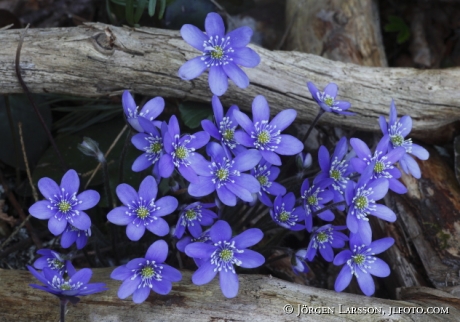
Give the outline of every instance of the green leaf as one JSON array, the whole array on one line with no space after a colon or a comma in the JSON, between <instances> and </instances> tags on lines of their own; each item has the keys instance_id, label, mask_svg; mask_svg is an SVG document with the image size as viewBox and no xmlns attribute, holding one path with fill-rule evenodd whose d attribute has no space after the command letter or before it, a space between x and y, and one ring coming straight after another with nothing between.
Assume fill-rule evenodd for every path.
<instances>
[{"instance_id":1,"label":"green leaf","mask_svg":"<svg viewBox=\"0 0 460 322\"><path fill-rule=\"evenodd\" d=\"M193 102L186 102L179 104L179 110L181 114L181 117L185 125L191 129L197 128L201 125L201 121L208 118L212 118L213 112L211 106L208 104Z\"/></svg>"},{"instance_id":2,"label":"green leaf","mask_svg":"<svg viewBox=\"0 0 460 322\"><path fill-rule=\"evenodd\" d=\"M403 43L409 39L410 37L410 31L409 27L404 21L402 18L395 16L389 16L388 20L389 22L384 26L384 30L387 32L398 32L397 39L397 43L399 44Z\"/></svg>"},{"instance_id":3,"label":"green leaf","mask_svg":"<svg viewBox=\"0 0 460 322\"><path fill-rule=\"evenodd\" d=\"M166 8L166 0L160 0L160 4L159 15L158 14L159 19L162 19L163 16Z\"/></svg>"},{"instance_id":4,"label":"green leaf","mask_svg":"<svg viewBox=\"0 0 460 322\"><path fill-rule=\"evenodd\" d=\"M126 7L125 16L127 21L129 25L133 26L134 24L134 0L126 0Z\"/></svg>"},{"instance_id":5,"label":"green leaf","mask_svg":"<svg viewBox=\"0 0 460 322\"><path fill-rule=\"evenodd\" d=\"M155 0L149 0L148 9L148 13L150 17L153 17L155 13L156 2L158 1Z\"/></svg>"},{"instance_id":6,"label":"green leaf","mask_svg":"<svg viewBox=\"0 0 460 322\"><path fill-rule=\"evenodd\" d=\"M137 0L137 7L134 16L134 22L137 24L142 16L143 12L147 5L147 0Z\"/></svg>"}]
</instances>

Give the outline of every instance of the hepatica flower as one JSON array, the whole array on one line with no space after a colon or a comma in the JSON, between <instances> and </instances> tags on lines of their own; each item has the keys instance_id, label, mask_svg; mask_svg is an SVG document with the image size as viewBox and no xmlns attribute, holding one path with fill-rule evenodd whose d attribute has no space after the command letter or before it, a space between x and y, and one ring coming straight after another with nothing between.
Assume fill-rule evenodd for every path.
<instances>
[{"instance_id":1,"label":"hepatica flower","mask_svg":"<svg viewBox=\"0 0 460 322\"><path fill-rule=\"evenodd\" d=\"M232 238L232 230L227 222L219 220L210 228L210 235L212 244L202 243L192 243L186 246L185 252L188 256L203 260L202 264L192 276L192 280L194 284L199 285L208 284L219 272L221 290L225 297L232 298L237 295L239 286L238 277L235 271L235 265L245 268L255 268L261 266L265 261L264 257L260 254L246 248L252 246L259 242L263 237L262 230L255 228L249 229L242 233Z\"/></svg>"},{"instance_id":2,"label":"hepatica flower","mask_svg":"<svg viewBox=\"0 0 460 322\"><path fill-rule=\"evenodd\" d=\"M219 96L223 95L227 91L229 77L239 88L246 88L249 84L249 80L247 76L244 72L238 65L245 67L254 67L258 65L260 61L260 56L247 46L252 35L252 30L248 27L241 27L232 31L225 35L225 30L224 23L220 15L216 13L209 13L206 18L205 23L206 34L193 25L187 24L182 27L180 32L183 39L190 45L202 52L202 56L197 57L187 62L180 68L178 73L181 78L185 80L190 80L196 78L209 68L209 85L213 94Z\"/></svg>"},{"instance_id":3,"label":"hepatica flower","mask_svg":"<svg viewBox=\"0 0 460 322\"><path fill-rule=\"evenodd\" d=\"M37 269L43 270L46 267L58 272L62 275L67 271L67 267L70 263L64 256L56 252L49 249L41 249L36 252L43 256L39 258L32 265Z\"/></svg>"},{"instance_id":4,"label":"hepatica flower","mask_svg":"<svg viewBox=\"0 0 460 322\"><path fill-rule=\"evenodd\" d=\"M125 90L122 96L122 103L125 115L128 122L135 130L139 132L143 132L143 128L139 123L139 117L142 117L152 122L155 118L163 112L165 103L163 97L156 97L148 101L139 112L138 107L129 91Z\"/></svg>"},{"instance_id":5,"label":"hepatica flower","mask_svg":"<svg viewBox=\"0 0 460 322\"><path fill-rule=\"evenodd\" d=\"M240 109L235 105L231 106L224 117L223 108L221 103L218 97L214 95L212 99L212 104L216 125L209 120L203 120L201 124L204 130L217 140L226 148L230 150L235 155L245 150L245 148L235 141L234 134L235 134L235 130L238 124L233 116L233 112Z\"/></svg>"},{"instance_id":6,"label":"hepatica flower","mask_svg":"<svg viewBox=\"0 0 460 322\"><path fill-rule=\"evenodd\" d=\"M350 139L350 143L357 155L357 158L352 158L350 162L357 173L363 173L366 167L372 162L374 163L374 168L372 174L371 179L386 178L389 182L389 189L397 193L406 193L407 191L406 187L397 180L401 175L400 171L393 164L397 162L405 153L405 149L401 147L394 149L387 153L390 138L389 135L385 135L379 142L373 155L366 144L362 140L355 138Z\"/></svg>"},{"instance_id":7,"label":"hepatica flower","mask_svg":"<svg viewBox=\"0 0 460 322\"><path fill-rule=\"evenodd\" d=\"M79 178L75 170L71 169L64 174L59 187L55 181L47 177L43 178L38 181L38 187L42 195L48 200L39 201L32 205L29 209L31 215L39 219L49 219L48 223L48 227L52 234L57 235L61 234L66 228L68 223L81 230L86 230L90 228L91 224L90 217L83 211L93 207L99 202L100 197L99 193L93 190L87 190L77 195L79 187Z\"/></svg>"},{"instance_id":8,"label":"hepatica flower","mask_svg":"<svg viewBox=\"0 0 460 322\"><path fill-rule=\"evenodd\" d=\"M281 160L278 154L283 155L294 155L302 151L304 147L302 142L293 136L280 133L285 129L293 122L296 116L296 111L293 109L287 109L282 111L270 121L270 109L266 100L261 94L254 99L252 106L253 121L251 121L247 115L239 111L234 111L233 116L245 131L236 131L235 136L236 140L243 145L248 147L257 149L266 161L274 165L281 166Z\"/></svg>"},{"instance_id":9,"label":"hepatica flower","mask_svg":"<svg viewBox=\"0 0 460 322\"><path fill-rule=\"evenodd\" d=\"M352 180L347 185L345 196L346 203L349 207L346 221L348 229L355 234L359 234L362 241L366 245L370 244L372 237L372 231L369 222L368 216L372 215L384 220L391 222L396 221L396 216L394 212L386 206L376 203L376 201L382 199L388 191L389 185L388 180L384 178L370 180L375 164L371 163L364 171L356 185Z\"/></svg>"},{"instance_id":10,"label":"hepatica flower","mask_svg":"<svg viewBox=\"0 0 460 322\"><path fill-rule=\"evenodd\" d=\"M303 273L307 273L309 270L309 268L306 261L306 249L300 249L294 254L293 255L291 259L292 267L295 274Z\"/></svg>"},{"instance_id":11,"label":"hepatica flower","mask_svg":"<svg viewBox=\"0 0 460 322\"><path fill-rule=\"evenodd\" d=\"M168 196L155 200L158 191L158 187L155 179L151 176L147 176L141 183L138 193L129 184L120 184L116 189L117 195L124 205L113 209L107 215L108 220L114 224L119 225L127 225L126 232L129 239L133 241L139 240L144 234L146 229L159 236L165 236L169 231L169 227L167 222L162 217L171 213L177 208L178 203L176 198Z\"/></svg>"},{"instance_id":12,"label":"hepatica flower","mask_svg":"<svg viewBox=\"0 0 460 322\"><path fill-rule=\"evenodd\" d=\"M307 86L312 96L312 97L325 112L330 112L343 115L353 115L355 114L347 111L352 105L348 102L344 101L336 100L338 89L337 85L334 83L329 83L325 88L323 92L319 91L316 87L312 82L307 82Z\"/></svg>"},{"instance_id":13,"label":"hepatica flower","mask_svg":"<svg viewBox=\"0 0 460 322\"><path fill-rule=\"evenodd\" d=\"M64 248L69 248L73 243L77 243L76 244L77 249L82 249L87 243L88 239L91 235L91 230L90 228L86 230L81 230L70 224L68 224L61 237L61 246Z\"/></svg>"},{"instance_id":14,"label":"hepatica flower","mask_svg":"<svg viewBox=\"0 0 460 322\"><path fill-rule=\"evenodd\" d=\"M199 176L199 182L190 184L188 188L189 194L195 197L202 197L216 191L221 202L229 206L236 206L237 197L245 201L249 202L253 201L252 193L257 193L260 189L260 184L253 176L241 172L251 170L260 160L261 156L256 150L252 149L242 152L233 159L227 155L221 145L211 141L207 148L208 153L211 157L211 162L205 160L196 164L195 170Z\"/></svg>"},{"instance_id":15,"label":"hepatica flower","mask_svg":"<svg viewBox=\"0 0 460 322\"><path fill-rule=\"evenodd\" d=\"M195 165L205 161L205 159L199 154L194 151L200 148L207 144L210 138L209 134L203 130L192 135L187 134L181 137L179 125L177 118L173 115L170 119L168 130L164 135L163 139L164 145L165 155L159 159L159 172L162 177L166 178L170 177L175 167L185 179L191 182L198 182L198 178L194 170Z\"/></svg>"},{"instance_id":16,"label":"hepatica flower","mask_svg":"<svg viewBox=\"0 0 460 322\"><path fill-rule=\"evenodd\" d=\"M311 187L308 178L303 181L301 188L301 198L303 199L303 203L305 212L305 226L307 231L311 232L313 224L313 213L325 207L324 205L333 199L333 193L326 189L331 183L333 181L330 179L326 179L316 183L314 183ZM326 210L319 213L317 216L323 220L330 221L334 220L334 215L330 210Z\"/></svg>"},{"instance_id":17,"label":"hepatica flower","mask_svg":"<svg viewBox=\"0 0 460 322\"><path fill-rule=\"evenodd\" d=\"M339 231L348 228L345 226L335 226L328 224L313 230L308 247L306 253L306 257L309 261L313 261L313 260L316 255L318 250L323 258L328 262L332 262L334 258L334 253L333 248L342 248L345 244L348 239L346 235Z\"/></svg>"},{"instance_id":18,"label":"hepatica flower","mask_svg":"<svg viewBox=\"0 0 460 322\"><path fill-rule=\"evenodd\" d=\"M256 167L251 170L251 174L259 181L260 185L260 189L258 193L258 197L262 203L269 207L271 207L273 204L268 195L268 194L276 196L286 194L286 188L280 184L274 181L278 176L280 172L279 168L272 165L264 160L262 160Z\"/></svg>"},{"instance_id":19,"label":"hepatica flower","mask_svg":"<svg viewBox=\"0 0 460 322\"><path fill-rule=\"evenodd\" d=\"M389 237L374 241L367 246L360 241L359 237L351 235L350 240L350 250L345 250L336 255L333 261L334 265L341 265L345 264L337 277L335 284L335 290L339 292L343 291L349 284L353 276L355 276L361 289L365 295L370 296L375 293L375 285L371 275L379 277L387 277L390 273L390 268L384 261L374 256L381 253L382 253L394 244L394 239Z\"/></svg>"},{"instance_id":20,"label":"hepatica flower","mask_svg":"<svg viewBox=\"0 0 460 322\"><path fill-rule=\"evenodd\" d=\"M273 220L279 225L285 228L290 230L297 231L306 227L297 222L301 221L305 219L304 210L300 207L294 208L295 204L295 195L291 192L283 196L279 195L275 198L273 207L270 211L270 214Z\"/></svg>"},{"instance_id":21,"label":"hepatica flower","mask_svg":"<svg viewBox=\"0 0 460 322\"><path fill-rule=\"evenodd\" d=\"M88 283L92 275L91 269L85 268L77 272L73 269L68 269L68 278L63 277L59 271L44 266L42 273L38 272L31 266L27 266L28 269L43 285L30 284L31 287L48 292L62 299L64 298L74 303L78 301L77 296L84 296L100 292L107 290L105 283Z\"/></svg>"},{"instance_id":22,"label":"hepatica flower","mask_svg":"<svg viewBox=\"0 0 460 322\"><path fill-rule=\"evenodd\" d=\"M196 202L189 205L182 209L180 213L178 222L174 234L174 236L178 238L182 238L186 228L194 238L199 238L202 233L202 226L209 226L213 224L217 216L213 211L208 209L217 206L213 203L206 203Z\"/></svg>"},{"instance_id":23,"label":"hepatica flower","mask_svg":"<svg viewBox=\"0 0 460 322\"><path fill-rule=\"evenodd\" d=\"M168 254L168 244L163 240L158 240L151 245L147 251L145 258L137 258L132 260L125 265L116 268L111 274L111 278L123 281L118 291L119 298L124 299L133 294L133 302L137 303L141 303L145 301L149 295L151 290L159 294L164 295L168 294L172 288L172 282L179 282L182 278L181 273L176 269L164 263Z\"/></svg>"},{"instance_id":24,"label":"hepatica flower","mask_svg":"<svg viewBox=\"0 0 460 322\"><path fill-rule=\"evenodd\" d=\"M380 127L384 135L388 134L390 137L389 151L403 146L406 152L399 161L400 166L406 174L410 174L418 179L421 177L421 173L420 168L417 163L411 155L415 156L422 160L428 160L429 154L427 150L419 145L412 143L412 139L404 139L410 133L412 126L412 120L410 116L406 115L402 117L398 122L397 119L397 111L393 100L392 99L388 124L382 115L379 119Z\"/></svg>"}]
</instances>

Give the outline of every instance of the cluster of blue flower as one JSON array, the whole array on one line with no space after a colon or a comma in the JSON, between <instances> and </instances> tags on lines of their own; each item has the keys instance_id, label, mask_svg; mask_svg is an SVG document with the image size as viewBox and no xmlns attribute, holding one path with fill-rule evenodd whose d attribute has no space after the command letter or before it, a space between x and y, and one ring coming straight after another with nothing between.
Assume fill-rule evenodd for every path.
<instances>
[{"instance_id":1,"label":"cluster of blue flower","mask_svg":"<svg viewBox=\"0 0 460 322\"><path fill-rule=\"evenodd\" d=\"M371 276L386 277L390 272L388 265L374 256L388 249L395 242L391 237L373 241L368 216L372 215L390 222L396 221L396 215L390 208L376 202L384 197L389 189L396 193L406 193L406 188L399 180L401 173L395 165L398 161L404 172L420 179L420 169L412 156L427 160L428 151L406 138L411 129L411 117L405 116L398 120L395 106L392 101L389 122L380 116L380 125L383 136L373 153L364 142L356 138L350 139L351 151L346 138L340 140L332 154L322 145L317 153L321 171L313 180L305 179L301 186L299 197L275 181L280 174L281 156L297 156L300 173L312 164L312 155L303 153L304 143L289 134L280 134L297 118L295 109L284 110L271 119L268 101L262 96L256 96L252 104L252 120L236 106L231 106L225 114L218 96L224 94L228 86L228 77L240 88L248 87L249 79L239 66L254 67L260 63L260 56L247 46L252 35L251 28L243 27L226 34L222 18L217 13L210 13L205 20L206 33L191 25L183 25L181 34L185 41L204 54L185 63L179 70L179 76L186 80L193 79L209 68L209 78L215 122L202 120L203 131L182 135L177 118L173 115L167 123L155 120L164 110L164 98L158 97L148 101L140 111L128 90L123 93L122 102L127 121L137 133L131 139L132 144L143 152L132 165L132 170L138 172L153 166L152 173L143 180L138 191L126 183L115 188L122 205L110 211L106 217L112 224L126 226L126 236L133 241L138 241L147 230L161 237L171 232L168 223L162 218L178 210L179 218L173 234L178 239L177 248L193 259L199 268L192 276L193 283L200 285L209 283L219 271L222 292L228 299L238 294L238 279L234 267L257 268L266 262L260 253L247 249L261 241L264 235L260 229L251 228L233 237L231 226L212 210L223 205L234 207L239 201L253 203L258 200L269 208L273 221L280 226L293 231L306 230L310 235L309 247L295 251L293 269L297 272L308 271L307 261L313 261L318 249L324 259L337 265L344 265L336 281L335 289L341 292L355 275L364 294L373 295L375 287ZM37 185L47 200L37 202L29 209L32 216L48 220L49 230L56 235L62 234L61 245L67 247L76 242L78 250L84 246L90 233L91 220L83 211L96 205L100 195L91 189L77 195L79 183L77 173L72 169L64 175L60 187L49 178L42 178ZM133 295L133 302L142 303L152 290L160 294L169 294L172 282L178 282L182 277L179 271L165 263L169 248L165 241L159 240L150 246L144 258L136 258L114 270L111 277L123 281L118 293L120 299ZM47 250L34 266L43 269L43 275L30 268L31 272L48 287L42 287L54 294L65 294L70 288L74 295L85 295L103 289L89 284L81 289L89 280L86 268L80 275L56 253ZM320 91L309 81L306 85L320 108L320 114L326 112L349 115L350 102L336 100L338 88L333 82ZM181 206L175 197L167 196L157 199L158 183L161 179L180 175L183 187L191 197L198 199L216 193L215 203L194 202ZM334 208L346 212L346 226L333 226ZM67 282L57 277L65 267L71 279ZM335 255L334 248L343 248L348 241L349 248ZM207 156L201 155L201 147Z\"/></svg>"}]
</instances>

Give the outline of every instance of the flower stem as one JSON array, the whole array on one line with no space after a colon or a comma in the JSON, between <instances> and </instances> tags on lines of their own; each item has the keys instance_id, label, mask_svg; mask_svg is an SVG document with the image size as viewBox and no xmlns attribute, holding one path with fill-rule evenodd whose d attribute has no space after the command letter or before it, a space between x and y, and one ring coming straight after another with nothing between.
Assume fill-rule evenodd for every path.
<instances>
[{"instance_id":1,"label":"flower stem","mask_svg":"<svg viewBox=\"0 0 460 322\"><path fill-rule=\"evenodd\" d=\"M301 141L304 143L305 143L311 133L311 132L316 125L321 116L326 112L321 108L320 107L318 113L316 117L311 124L309 128Z\"/></svg>"},{"instance_id":2,"label":"flower stem","mask_svg":"<svg viewBox=\"0 0 460 322\"><path fill-rule=\"evenodd\" d=\"M344 201L339 201L341 202L334 203L326 206L312 213L313 216L330 209L335 208L342 205L346 205L346 202Z\"/></svg>"},{"instance_id":3,"label":"flower stem","mask_svg":"<svg viewBox=\"0 0 460 322\"><path fill-rule=\"evenodd\" d=\"M60 299L60 322L65 322L66 305L68 302L68 300L64 298Z\"/></svg>"}]
</instances>

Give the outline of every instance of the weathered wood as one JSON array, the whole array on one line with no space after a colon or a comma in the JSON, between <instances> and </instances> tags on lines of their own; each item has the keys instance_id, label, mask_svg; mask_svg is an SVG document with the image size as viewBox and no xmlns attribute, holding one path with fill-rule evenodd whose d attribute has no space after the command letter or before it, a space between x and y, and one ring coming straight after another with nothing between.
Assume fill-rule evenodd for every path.
<instances>
[{"instance_id":1,"label":"weathered wood","mask_svg":"<svg viewBox=\"0 0 460 322\"><path fill-rule=\"evenodd\" d=\"M177 75L178 68L187 60L200 54L182 40L178 32L151 28L130 29L96 23L74 28L33 29L28 31L23 45L21 63L24 79L32 91L38 93L48 92L90 96L120 95L124 89L152 96L174 97L202 101L210 101L212 95L209 89L207 76L202 76L192 81L182 81ZM435 134L435 130L460 118L460 69L429 70L373 68L332 61L313 55L295 52L268 51L261 48L255 48L263 60L257 68L245 70L251 79L251 85L245 89L239 89L231 83L228 92L221 98L226 105L235 104L246 110L250 109L253 98L259 94L265 95L274 113L286 108L297 108L299 120L311 120L316 114L317 108L306 87L306 81L312 81L320 87L335 81L340 87L340 99L352 101L352 111L356 112L356 116L347 118L328 114L321 120L325 123L339 124L365 130L378 130L377 116L388 114L391 98L395 100L400 115L409 114L414 119L413 127L415 131L429 131L431 136ZM0 31L0 94L22 92L14 72L14 58L20 31L16 30Z\"/></svg>"},{"instance_id":2,"label":"weathered wood","mask_svg":"<svg viewBox=\"0 0 460 322\"><path fill-rule=\"evenodd\" d=\"M385 52L383 47L378 9L376 0L331 0L327 1L305 0L286 0L286 21L293 24L285 43L287 49L319 55L332 60L352 63L364 66L381 67L387 67Z\"/></svg>"},{"instance_id":3,"label":"weathered wood","mask_svg":"<svg viewBox=\"0 0 460 322\"><path fill-rule=\"evenodd\" d=\"M183 280L173 284L172 292L164 297L153 292L144 303L139 305L133 303L131 298L120 300L116 295L121 282L108 278L113 268L94 269L93 281L108 283L109 291L81 298L77 306L69 305L66 317L66 322L75 322L96 321L100 322L119 321L261 321L293 321L298 313L298 307L304 305L310 308L329 313L317 314L300 314L300 321L344 321L427 321L457 321L460 313L459 299L438 290L435 302L429 297L417 296L414 301L420 302L420 305L405 301L386 300L331 291L294 284L275 278L259 275L239 275L240 287L238 297L227 300L221 293L217 277L209 284L199 287L191 283L191 272L183 271ZM0 317L0 321L30 322L58 321L59 301L55 296L28 286L29 283L38 283L28 271L8 270L0 270ZM390 307L421 307L426 308L432 306L440 306L449 310L449 314L438 315L430 314L398 314L390 315ZM380 314L353 314L339 313L357 307L362 308L383 308ZM295 311L291 314L284 314L283 307L288 304L292 305ZM407 297L414 297L413 292L408 291L402 294L412 294Z\"/></svg>"}]
</instances>

